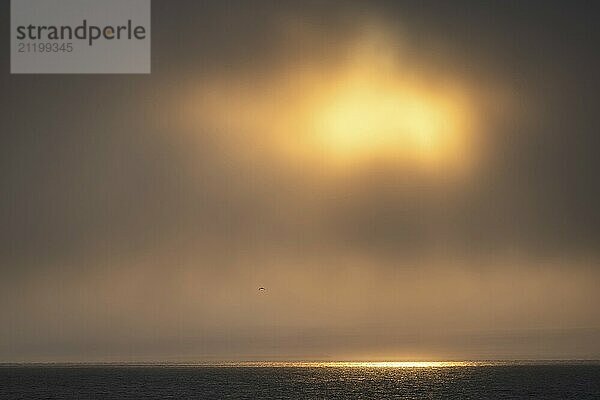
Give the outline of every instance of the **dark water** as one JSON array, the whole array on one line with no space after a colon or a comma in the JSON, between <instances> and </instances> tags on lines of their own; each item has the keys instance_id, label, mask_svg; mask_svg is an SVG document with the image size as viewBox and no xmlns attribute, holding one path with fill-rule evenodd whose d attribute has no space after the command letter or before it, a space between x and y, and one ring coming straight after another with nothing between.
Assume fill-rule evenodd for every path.
<instances>
[{"instance_id":1,"label":"dark water","mask_svg":"<svg viewBox=\"0 0 600 400\"><path fill-rule=\"evenodd\" d=\"M557 399L600 399L600 363L566 363L540 364L524 363L492 363L477 365L412 368L344 367L340 366L240 365L211 366L155 365L134 366L114 365L84 366L80 365L62 366L0 366L0 399L388 399L518 399L522 398Z\"/></svg>"}]
</instances>

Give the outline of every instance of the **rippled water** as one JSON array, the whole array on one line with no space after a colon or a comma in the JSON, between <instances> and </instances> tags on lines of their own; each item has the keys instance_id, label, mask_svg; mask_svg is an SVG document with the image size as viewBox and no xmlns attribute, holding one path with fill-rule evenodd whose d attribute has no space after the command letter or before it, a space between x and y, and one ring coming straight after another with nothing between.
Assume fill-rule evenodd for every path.
<instances>
[{"instance_id":1,"label":"rippled water","mask_svg":"<svg viewBox=\"0 0 600 400\"><path fill-rule=\"evenodd\" d=\"M387 399L435 399L439 398L462 399L529 398L552 399L600 399L600 362L551 362L543 363L487 362L483 363L457 362L451 363L258 363L195 365L0 365L0 399L7 399Z\"/></svg>"}]
</instances>

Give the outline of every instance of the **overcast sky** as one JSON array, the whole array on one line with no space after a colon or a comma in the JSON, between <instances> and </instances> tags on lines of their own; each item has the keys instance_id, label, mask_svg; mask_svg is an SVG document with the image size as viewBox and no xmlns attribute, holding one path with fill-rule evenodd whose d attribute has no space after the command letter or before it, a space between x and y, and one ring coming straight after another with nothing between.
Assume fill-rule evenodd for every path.
<instances>
[{"instance_id":1,"label":"overcast sky","mask_svg":"<svg viewBox=\"0 0 600 400\"><path fill-rule=\"evenodd\" d=\"M9 75L9 2L1 3L0 128L0 361L43 361L345 359L600 358L600 276L599 145L600 63L597 6L592 2L513 1L356 1L307 2L173 1L152 2L152 73L148 75ZM364 142L342 154L343 139L323 149L308 140L308 118L327 108L329 96L359 80L377 93L366 106L376 110L384 92L424 102L440 99L462 123L451 134L462 139L432 163L395 148L385 152ZM350 110L355 125L376 118L359 108Z\"/></svg>"}]
</instances>

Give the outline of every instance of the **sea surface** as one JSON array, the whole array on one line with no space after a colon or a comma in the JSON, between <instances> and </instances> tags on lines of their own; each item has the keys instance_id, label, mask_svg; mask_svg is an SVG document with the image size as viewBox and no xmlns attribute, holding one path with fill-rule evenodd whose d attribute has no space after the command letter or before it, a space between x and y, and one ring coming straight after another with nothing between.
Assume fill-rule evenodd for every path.
<instances>
[{"instance_id":1,"label":"sea surface","mask_svg":"<svg viewBox=\"0 0 600 400\"><path fill-rule=\"evenodd\" d=\"M86 364L0 365L0 399L407 399L600 399L600 362L441 362L419 363L267 363L205 364L108 364L92 365Z\"/></svg>"}]
</instances>

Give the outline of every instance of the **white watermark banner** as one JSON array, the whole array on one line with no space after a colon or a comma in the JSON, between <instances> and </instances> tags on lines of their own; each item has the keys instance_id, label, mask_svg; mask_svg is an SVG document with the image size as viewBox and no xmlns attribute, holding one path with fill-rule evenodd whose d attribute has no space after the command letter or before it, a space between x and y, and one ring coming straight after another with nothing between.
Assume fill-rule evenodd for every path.
<instances>
[{"instance_id":1,"label":"white watermark banner","mask_svg":"<svg viewBox=\"0 0 600 400\"><path fill-rule=\"evenodd\" d=\"M93 73L97 74L112 73L150 73L151 47L150 33L151 11L151 0L11 0L11 73Z\"/></svg>"}]
</instances>

